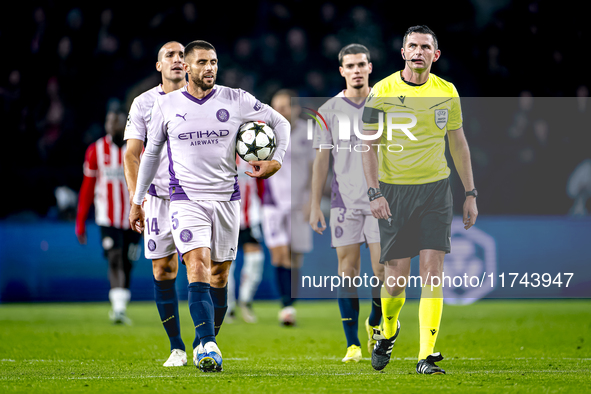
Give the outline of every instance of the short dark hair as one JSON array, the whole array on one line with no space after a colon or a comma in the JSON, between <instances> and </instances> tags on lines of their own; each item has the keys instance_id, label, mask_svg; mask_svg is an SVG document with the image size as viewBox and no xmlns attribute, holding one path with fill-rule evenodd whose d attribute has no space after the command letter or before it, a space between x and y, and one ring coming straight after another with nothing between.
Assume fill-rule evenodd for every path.
<instances>
[{"instance_id":1,"label":"short dark hair","mask_svg":"<svg viewBox=\"0 0 591 394\"><path fill-rule=\"evenodd\" d=\"M409 35L413 33L428 34L432 36L434 42L435 50L439 49L438 48L438 40L436 35L428 26L424 25L419 25L415 26L409 27L405 34L403 40L403 47L405 47L406 42Z\"/></svg>"},{"instance_id":2,"label":"short dark hair","mask_svg":"<svg viewBox=\"0 0 591 394\"><path fill-rule=\"evenodd\" d=\"M191 42L185 47L185 51L184 53L185 57L190 54L194 51L200 49L208 50L212 50L217 53L213 45L208 42L201 40L196 40Z\"/></svg>"},{"instance_id":3,"label":"short dark hair","mask_svg":"<svg viewBox=\"0 0 591 394\"><path fill-rule=\"evenodd\" d=\"M366 54L367 59L369 64L371 62L369 49L363 45L355 43L352 43L342 48L339 53L338 56L339 65L342 66L343 62L343 56L351 54Z\"/></svg>"},{"instance_id":4,"label":"short dark hair","mask_svg":"<svg viewBox=\"0 0 591 394\"><path fill-rule=\"evenodd\" d=\"M164 54L161 53L164 47L170 44L178 44L182 46L178 41L168 41L160 47L158 51L157 56L159 62L162 61L162 56L160 56ZM183 53L183 51L180 52Z\"/></svg>"}]
</instances>

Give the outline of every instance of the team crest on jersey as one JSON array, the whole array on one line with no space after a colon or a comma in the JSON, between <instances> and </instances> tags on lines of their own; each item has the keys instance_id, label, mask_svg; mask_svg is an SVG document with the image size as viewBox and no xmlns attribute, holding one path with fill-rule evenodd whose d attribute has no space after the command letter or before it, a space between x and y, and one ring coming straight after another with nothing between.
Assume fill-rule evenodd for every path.
<instances>
[{"instance_id":1,"label":"team crest on jersey","mask_svg":"<svg viewBox=\"0 0 591 394\"><path fill-rule=\"evenodd\" d=\"M262 104L258 99L253 108L255 111L259 111L262 107Z\"/></svg>"},{"instance_id":2,"label":"team crest on jersey","mask_svg":"<svg viewBox=\"0 0 591 394\"><path fill-rule=\"evenodd\" d=\"M448 121L448 109L436 109L434 112L435 119L435 123L439 129L443 129L446 125Z\"/></svg>"},{"instance_id":3,"label":"team crest on jersey","mask_svg":"<svg viewBox=\"0 0 591 394\"><path fill-rule=\"evenodd\" d=\"M148 242L148 249L153 252L156 248L156 244L154 240L150 239Z\"/></svg>"},{"instance_id":4,"label":"team crest on jersey","mask_svg":"<svg viewBox=\"0 0 591 394\"><path fill-rule=\"evenodd\" d=\"M225 122L229 120L229 112L225 109L221 109L217 111L216 115L217 119L221 122Z\"/></svg>"},{"instance_id":5,"label":"team crest on jersey","mask_svg":"<svg viewBox=\"0 0 591 394\"><path fill-rule=\"evenodd\" d=\"M180 236L181 241L186 243L191 241L193 237L193 235L191 231L187 229L185 229L181 231Z\"/></svg>"}]
</instances>

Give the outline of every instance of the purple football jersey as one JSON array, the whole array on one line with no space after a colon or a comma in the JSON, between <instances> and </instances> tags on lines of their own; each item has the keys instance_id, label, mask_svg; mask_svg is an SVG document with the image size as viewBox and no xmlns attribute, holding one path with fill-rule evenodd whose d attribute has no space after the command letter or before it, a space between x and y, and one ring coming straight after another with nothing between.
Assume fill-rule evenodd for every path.
<instances>
[{"instance_id":1,"label":"purple football jersey","mask_svg":"<svg viewBox=\"0 0 591 394\"><path fill-rule=\"evenodd\" d=\"M236 135L240 125L248 121L263 121L273 128L276 135L277 146L272 159L282 163L289 142L290 126L288 121L268 105L263 104L250 94L242 90L215 85L211 92L201 100L188 93L186 87L157 98L152 111L148 134L148 143L140 166L136 193L133 201L139 205L143 199L156 170L155 165L162 149L166 149L170 163L169 170L170 176L169 191L171 200L201 200L230 201L240 199L235 158Z\"/></svg>"}]
</instances>

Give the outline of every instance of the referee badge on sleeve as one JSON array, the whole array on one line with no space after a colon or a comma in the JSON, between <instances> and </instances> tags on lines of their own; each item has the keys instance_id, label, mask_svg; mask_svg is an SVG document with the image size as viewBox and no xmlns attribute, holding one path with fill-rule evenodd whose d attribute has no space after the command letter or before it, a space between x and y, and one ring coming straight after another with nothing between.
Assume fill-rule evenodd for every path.
<instances>
[{"instance_id":1,"label":"referee badge on sleeve","mask_svg":"<svg viewBox=\"0 0 591 394\"><path fill-rule=\"evenodd\" d=\"M435 123L439 129L443 129L446 125L448 121L448 109L436 109L434 112L435 119Z\"/></svg>"}]
</instances>

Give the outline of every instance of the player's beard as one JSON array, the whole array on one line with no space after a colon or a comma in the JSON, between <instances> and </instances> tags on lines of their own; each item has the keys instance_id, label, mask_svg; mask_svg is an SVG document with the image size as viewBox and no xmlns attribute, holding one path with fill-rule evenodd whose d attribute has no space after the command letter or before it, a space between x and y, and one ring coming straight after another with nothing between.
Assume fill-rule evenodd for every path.
<instances>
[{"instance_id":1,"label":"player's beard","mask_svg":"<svg viewBox=\"0 0 591 394\"><path fill-rule=\"evenodd\" d=\"M364 79L359 82L353 81L352 82L350 86L355 89L360 89L364 88L366 84L365 79Z\"/></svg>"},{"instance_id":2,"label":"player's beard","mask_svg":"<svg viewBox=\"0 0 591 394\"><path fill-rule=\"evenodd\" d=\"M215 84L217 76L215 74L213 77L213 80L211 84L208 84L204 82L203 78L196 78L192 79L193 83L199 88L204 91L211 89Z\"/></svg>"}]
</instances>

